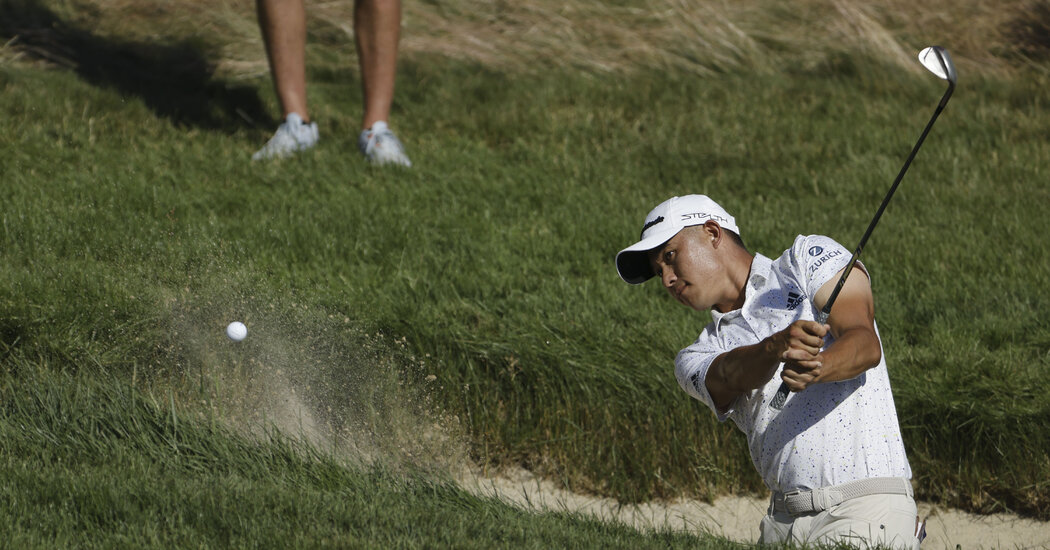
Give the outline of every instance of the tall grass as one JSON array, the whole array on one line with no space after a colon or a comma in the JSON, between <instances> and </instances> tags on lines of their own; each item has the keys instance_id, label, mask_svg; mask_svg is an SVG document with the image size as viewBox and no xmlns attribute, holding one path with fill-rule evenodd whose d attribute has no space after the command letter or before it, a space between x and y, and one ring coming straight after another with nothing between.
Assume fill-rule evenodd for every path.
<instances>
[{"instance_id":1,"label":"tall grass","mask_svg":"<svg viewBox=\"0 0 1050 550\"><path fill-rule=\"evenodd\" d=\"M663 531L641 532L619 525L568 513L541 515L520 510L499 501L474 497L446 481L416 472L394 472L380 465L351 464L272 431L264 438L247 438L229 430L221 418L195 419L176 410L173 396L140 392L119 378L61 373L52 368L34 372L32 364L9 364L0 375L0 468L6 481L0 490L0 525L7 545L20 548L205 547L331 547L386 548L394 547L519 548L636 546L654 548L735 548L741 546L717 539Z\"/></svg>"},{"instance_id":2,"label":"tall grass","mask_svg":"<svg viewBox=\"0 0 1050 550\"><path fill-rule=\"evenodd\" d=\"M741 437L679 391L670 372L673 353L693 340L708 318L674 306L656 287L629 288L616 278L611 257L633 237L647 208L673 194L704 192L716 197L739 219L751 250L776 255L799 233L825 233L850 246L860 235L943 89L928 75L901 70L884 47L829 45L814 63L719 66L717 76L671 64L646 68L642 57L625 73L602 74L583 55L543 61L543 73L478 58L452 59L405 48L394 119L417 166L413 171L371 170L353 153L359 110L349 58L332 52L350 47L344 32L312 31L309 90L324 141L316 151L288 162L249 164L246 158L273 130L262 122L275 108L266 76L227 81L215 64L235 57L209 21L239 22L229 4L199 12L200 27L182 31L195 4L172 4L151 15L148 3L122 20L57 2L6 17L32 29L0 68L0 176L6 188L0 235L0 360L85 376L113 376L174 396L177 407L249 420L254 411L336 435L398 461L408 452L444 461L457 452L461 429L470 458L486 466L521 464L574 488L632 500L761 491ZM865 252L902 423L920 497L977 511L1010 509L1045 518L1050 510L1047 364L1047 256L1045 72L1024 69L1024 78L1007 80L968 73ZM247 321L250 337L239 348L222 341L221 328L233 318ZM172 21L171 34L148 42L139 22L148 15ZM945 41L963 70L988 65ZM541 15L551 20L594 9L598 6L577 4ZM761 16L801 24L772 8ZM455 21L455 6L428 5Z\"/></svg>"},{"instance_id":3,"label":"tall grass","mask_svg":"<svg viewBox=\"0 0 1050 550\"><path fill-rule=\"evenodd\" d=\"M897 66L900 70L917 71L912 52L934 43L950 44L965 74L1016 74L1017 68L1039 68L1050 54L1044 31L1050 23L1050 8L1045 0L1011 0L995 3L973 2L881 0L873 3L856 0L802 0L786 4L769 0L747 2L662 0L579 1L527 0L512 3L489 0L404 3L402 52L407 55L434 54L503 71L533 73L555 67L601 74L633 72L642 67L703 75L742 71L773 73L807 70L836 63L839 57L863 54ZM251 2L183 0L179 2L114 0L53 0L44 4L64 22L92 29L103 36L154 42L159 36L189 36L212 51L210 57L220 75L237 78L266 77L267 65ZM307 1L308 30L315 55L326 54L353 72L353 2ZM20 33L30 47L65 28L61 25L38 34ZM25 0L11 0L10 5L26 4ZM11 28L18 35L17 18Z\"/></svg>"}]
</instances>

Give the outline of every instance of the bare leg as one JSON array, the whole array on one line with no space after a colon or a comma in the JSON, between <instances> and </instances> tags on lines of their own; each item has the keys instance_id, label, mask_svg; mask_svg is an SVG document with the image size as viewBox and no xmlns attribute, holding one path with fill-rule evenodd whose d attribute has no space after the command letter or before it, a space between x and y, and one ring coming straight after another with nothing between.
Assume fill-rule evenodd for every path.
<instances>
[{"instance_id":1,"label":"bare leg","mask_svg":"<svg viewBox=\"0 0 1050 550\"><path fill-rule=\"evenodd\" d=\"M388 121L394 92L401 14L401 0L356 0L354 28L361 72L364 107L362 129L370 128L376 121Z\"/></svg>"},{"instance_id":2,"label":"bare leg","mask_svg":"<svg viewBox=\"0 0 1050 550\"><path fill-rule=\"evenodd\" d=\"M257 13L265 44L276 91L282 110L282 119L293 113L299 114L308 123L310 119L307 109L305 71L305 53L306 31L304 0L257 0Z\"/></svg>"}]
</instances>

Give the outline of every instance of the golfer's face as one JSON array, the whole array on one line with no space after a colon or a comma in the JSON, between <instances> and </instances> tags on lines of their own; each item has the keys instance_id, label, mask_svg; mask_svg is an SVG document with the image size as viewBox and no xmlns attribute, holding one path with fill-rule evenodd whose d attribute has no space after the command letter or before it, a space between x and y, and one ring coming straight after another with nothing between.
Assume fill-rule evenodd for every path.
<instances>
[{"instance_id":1,"label":"golfer's face","mask_svg":"<svg viewBox=\"0 0 1050 550\"><path fill-rule=\"evenodd\" d=\"M715 276L719 272L710 237L704 226L694 226L685 228L664 244L650 252L649 259L654 272L671 295L682 304L698 310L709 310L715 303L715 298L710 291Z\"/></svg>"}]
</instances>

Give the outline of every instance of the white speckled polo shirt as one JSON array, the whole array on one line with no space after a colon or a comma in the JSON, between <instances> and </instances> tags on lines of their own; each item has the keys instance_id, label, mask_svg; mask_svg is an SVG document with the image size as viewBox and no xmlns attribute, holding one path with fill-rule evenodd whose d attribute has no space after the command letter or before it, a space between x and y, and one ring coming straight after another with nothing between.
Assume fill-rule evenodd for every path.
<instances>
[{"instance_id":1,"label":"white speckled polo shirt","mask_svg":"<svg viewBox=\"0 0 1050 550\"><path fill-rule=\"evenodd\" d=\"M712 321L694 343L677 354L675 371L679 383L686 392L707 404L722 422L730 418L747 436L752 460L770 490L776 492L825 487L873 477L894 477L911 478L889 382L885 360L852 380L817 384L790 395L782 412L768 406L781 383L780 370L761 388L738 397L724 414L718 411L704 383L710 365L716 357L737 347L754 344L798 320L814 320L818 311L812 301L819 288L846 266L852 253L827 236L797 236L792 247L774 261L757 253L753 260L742 308L723 314L712 310ZM825 339L825 347L834 344L830 333Z\"/></svg>"}]
</instances>

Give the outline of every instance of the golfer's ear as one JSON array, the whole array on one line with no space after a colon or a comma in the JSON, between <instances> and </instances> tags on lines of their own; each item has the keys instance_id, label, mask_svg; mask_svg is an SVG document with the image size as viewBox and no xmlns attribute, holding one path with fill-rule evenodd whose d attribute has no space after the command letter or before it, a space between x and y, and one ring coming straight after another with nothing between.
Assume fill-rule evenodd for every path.
<instances>
[{"instance_id":1,"label":"golfer's ear","mask_svg":"<svg viewBox=\"0 0 1050 550\"><path fill-rule=\"evenodd\" d=\"M722 239L723 231L721 227L713 220L707 220L700 228L707 238L711 239L713 246L717 247Z\"/></svg>"}]
</instances>

